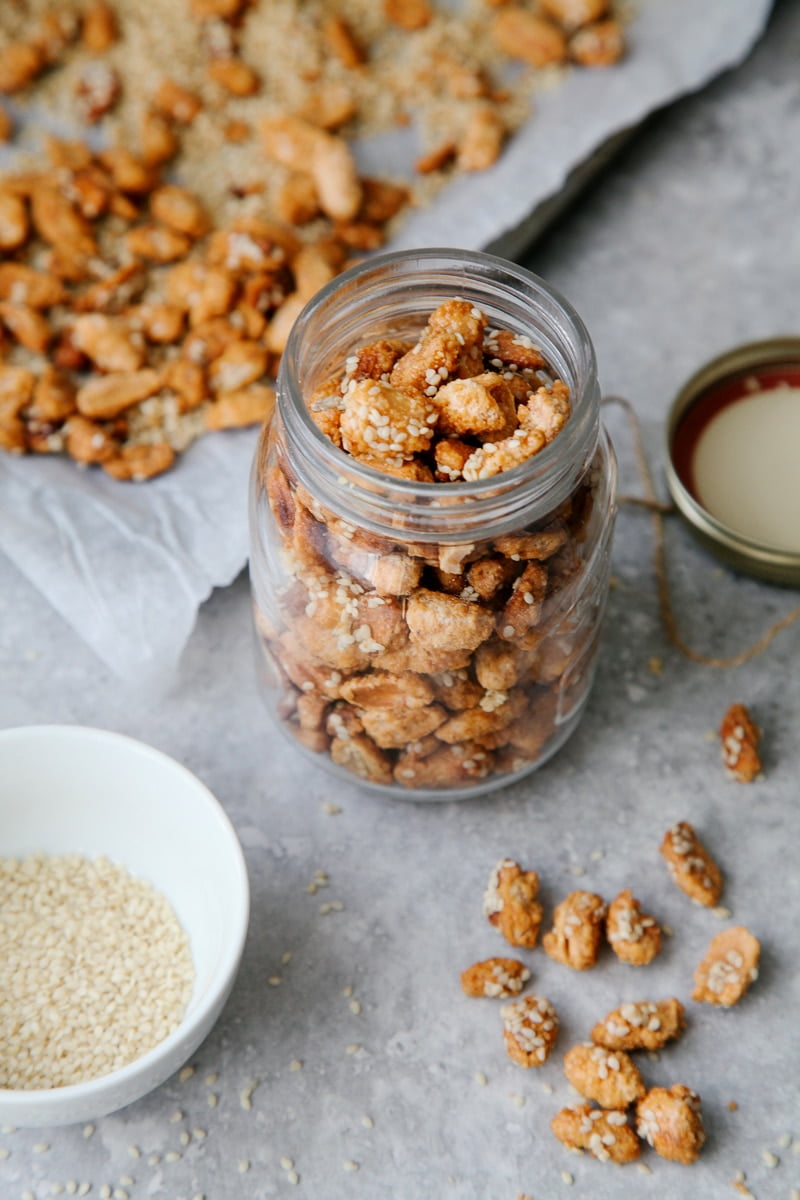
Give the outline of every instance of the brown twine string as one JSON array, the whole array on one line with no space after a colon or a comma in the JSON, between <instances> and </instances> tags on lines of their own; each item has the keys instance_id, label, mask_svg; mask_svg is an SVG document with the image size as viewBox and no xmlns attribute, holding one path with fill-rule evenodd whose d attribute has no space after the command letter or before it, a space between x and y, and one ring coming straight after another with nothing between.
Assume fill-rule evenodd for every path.
<instances>
[{"instance_id":1,"label":"brown twine string","mask_svg":"<svg viewBox=\"0 0 800 1200\"><path fill-rule=\"evenodd\" d=\"M631 403L623 397L612 395L603 398L603 405L617 405L625 412L631 433L636 461L645 496L641 497L623 495L618 497L618 504L642 507L650 513L654 539L654 563L662 619L669 639L675 648L694 663L717 668L731 668L741 665L763 652L776 636L800 618L800 607L796 608L770 626L756 642L738 654L724 658L707 656L695 650L687 644L679 631L672 604L666 561L664 530L664 517L676 511L674 505L661 502L656 495L653 479L644 449L639 418Z\"/></svg>"}]
</instances>

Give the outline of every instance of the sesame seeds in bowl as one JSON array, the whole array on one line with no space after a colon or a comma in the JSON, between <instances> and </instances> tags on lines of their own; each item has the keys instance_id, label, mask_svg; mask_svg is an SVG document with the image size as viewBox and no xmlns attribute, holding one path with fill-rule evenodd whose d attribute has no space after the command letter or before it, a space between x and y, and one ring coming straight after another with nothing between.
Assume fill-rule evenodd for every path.
<instances>
[{"instance_id":1,"label":"sesame seeds in bowl","mask_svg":"<svg viewBox=\"0 0 800 1200\"><path fill-rule=\"evenodd\" d=\"M249 909L248 879L241 848L228 818L212 794L184 767L160 752L121 735L84 727L38 726L0 731L0 1122L21 1126L57 1125L92 1120L142 1097L179 1069L211 1030L233 985L245 940Z\"/></svg>"}]
</instances>

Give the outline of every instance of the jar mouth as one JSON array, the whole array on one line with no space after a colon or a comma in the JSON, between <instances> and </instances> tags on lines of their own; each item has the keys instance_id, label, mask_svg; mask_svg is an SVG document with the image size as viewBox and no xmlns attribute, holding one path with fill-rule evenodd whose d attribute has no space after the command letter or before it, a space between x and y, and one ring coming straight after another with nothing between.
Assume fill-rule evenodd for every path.
<instances>
[{"instance_id":1,"label":"jar mouth","mask_svg":"<svg viewBox=\"0 0 800 1200\"><path fill-rule=\"evenodd\" d=\"M375 532L398 528L398 519L421 540L442 541L441 509L459 509L459 534L466 531L461 514L467 507L471 515L465 524L497 533L519 525L522 507L556 506L568 496L595 450L598 435L599 392L594 349L584 323L567 299L537 275L507 260L484 253L441 248L380 254L337 276L316 293L296 319L283 354L278 383L278 408L293 448L293 462L305 486L327 494L334 507L344 488L364 524ZM434 308L451 297L469 299L485 312L491 324L528 336L541 348L553 371L570 385L572 413L559 435L534 456L508 471L477 481L427 482L398 478L360 462L335 445L313 420L303 396L342 366L352 349L378 338L419 331Z\"/></svg>"}]
</instances>

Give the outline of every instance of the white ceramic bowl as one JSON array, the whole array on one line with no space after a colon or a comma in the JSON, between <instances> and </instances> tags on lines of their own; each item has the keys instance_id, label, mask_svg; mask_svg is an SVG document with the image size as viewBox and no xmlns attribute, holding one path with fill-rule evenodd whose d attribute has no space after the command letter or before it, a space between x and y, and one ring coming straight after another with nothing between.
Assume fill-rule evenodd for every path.
<instances>
[{"instance_id":1,"label":"white ceramic bowl","mask_svg":"<svg viewBox=\"0 0 800 1200\"><path fill-rule=\"evenodd\" d=\"M18 1126L60 1125L91 1120L116 1110L150 1092L183 1065L211 1030L231 990L242 954L249 916L249 885L242 850L229 819L210 791L188 770L161 752L119 734L78 726L34 726L0 730L0 858L19 858L33 853L103 855L155 886L170 902L189 939L195 974L192 996L180 1026L160 1044L125 1067L84 1083L51 1089L22 1090L0 1089L0 1123Z\"/></svg>"}]
</instances>

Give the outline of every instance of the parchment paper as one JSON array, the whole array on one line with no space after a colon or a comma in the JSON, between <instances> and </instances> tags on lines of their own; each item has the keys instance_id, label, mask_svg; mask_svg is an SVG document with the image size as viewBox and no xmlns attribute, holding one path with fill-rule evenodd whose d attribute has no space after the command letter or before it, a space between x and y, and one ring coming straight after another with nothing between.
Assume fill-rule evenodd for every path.
<instances>
[{"instance_id":1,"label":"parchment paper","mask_svg":"<svg viewBox=\"0 0 800 1200\"><path fill-rule=\"evenodd\" d=\"M215 587L228 585L246 564L248 547L246 504L249 467L257 435L253 430L208 435L189 448L173 471L144 485L120 484L93 470L82 472L69 461L0 455L0 547L113 672L131 682L149 684L167 681L191 632L199 606ZM701 86L745 57L767 21L769 0L644 0L629 30L630 53L622 64L610 71L574 71L560 86L537 97L535 112L490 171L454 180L430 208L413 213L389 248L439 245L517 254L611 146L657 108Z\"/></svg>"}]
</instances>

